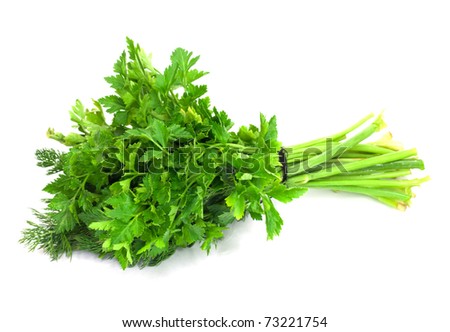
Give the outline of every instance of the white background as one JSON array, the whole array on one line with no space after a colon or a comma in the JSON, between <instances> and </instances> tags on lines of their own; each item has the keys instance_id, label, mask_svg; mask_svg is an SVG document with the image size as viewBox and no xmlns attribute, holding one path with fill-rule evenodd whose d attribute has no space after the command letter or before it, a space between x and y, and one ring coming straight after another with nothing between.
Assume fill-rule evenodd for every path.
<instances>
[{"instance_id":1,"label":"white background","mask_svg":"<svg viewBox=\"0 0 450 332\"><path fill-rule=\"evenodd\" d=\"M161 317L252 319L264 322L264 316L327 316L327 331L450 331L450 300L448 189L448 137L450 97L450 11L443 1L354 1L91 1L16 1L0 3L1 165L1 296L0 326L3 331L121 331L121 319L155 319ZM25 221L33 218L30 208L41 208L42 188L48 180L43 170L35 167L34 152L36 148L58 146L44 136L49 126L65 132L71 130L67 111L78 97L89 106L90 98L98 98L111 92L102 78L112 73L112 65L125 47L125 36L130 36L153 55L155 67L164 68L173 49L180 46L202 55L198 67L211 73L205 79L214 105L227 111L238 125L258 122L258 113L278 116L280 139L287 145L329 134L342 129L368 113L385 109L390 131L408 147L417 147L433 180L420 188L412 208L403 214L364 197L313 191L298 201L279 207L285 223L281 236L270 242L266 242L264 224L250 220L235 225L209 257L197 248L183 250L156 268L121 270L118 264L85 254L75 254L73 258L52 262L40 252L30 253L18 243Z\"/></svg>"}]
</instances>

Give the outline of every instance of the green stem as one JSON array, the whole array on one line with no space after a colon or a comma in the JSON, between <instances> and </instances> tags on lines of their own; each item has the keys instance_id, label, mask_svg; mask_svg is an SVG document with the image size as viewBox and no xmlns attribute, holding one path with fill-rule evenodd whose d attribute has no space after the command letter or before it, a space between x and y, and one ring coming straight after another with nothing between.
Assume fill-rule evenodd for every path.
<instances>
[{"instance_id":1,"label":"green stem","mask_svg":"<svg viewBox=\"0 0 450 332\"><path fill-rule=\"evenodd\" d=\"M386 172L356 175L344 175L340 174L335 176L329 177L327 177L327 180L358 180L362 179L366 180L373 179L379 179L396 178L406 176L411 174L411 172L408 168L407 170L402 170L390 172ZM345 174L347 173L342 173Z\"/></svg>"},{"instance_id":2,"label":"green stem","mask_svg":"<svg viewBox=\"0 0 450 332\"><path fill-rule=\"evenodd\" d=\"M375 153L373 154L384 154L389 153L395 151L395 150L390 149L373 145L371 144L358 144L351 149L352 152Z\"/></svg>"},{"instance_id":3,"label":"green stem","mask_svg":"<svg viewBox=\"0 0 450 332\"><path fill-rule=\"evenodd\" d=\"M366 122L374 116L373 112L359 121L348 128L338 133L331 136L325 137L324 137L307 142L300 144L288 147L287 149L291 149L296 150L296 149L305 148L323 143L324 143L329 140L334 141L339 141L346 138L346 135L353 131L364 124Z\"/></svg>"},{"instance_id":4,"label":"green stem","mask_svg":"<svg viewBox=\"0 0 450 332\"><path fill-rule=\"evenodd\" d=\"M306 183L301 186L310 187L314 187L349 186L371 187L375 187L384 188L391 187L400 188L417 186L429 180L430 180L429 176L424 178L408 180L386 179L388 180L380 179L373 179L339 180L319 180Z\"/></svg>"},{"instance_id":5,"label":"green stem","mask_svg":"<svg viewBox=\"0 0 450 332\"><path fill-rule=\"evenodd\" d=\"M341 191L345 192L363 194L377 199L381 197L404 202L407 202L412 196L407 194L387 189L370 188L366 188L357 186L341 186L335 185L337 186L330 186L325 189L336 191Z\"/></svg>"},{"instance_id":6,"label":"green stem","mask_svg":"<svg viewBox=\"0 0 450 332\"><path fill-rule=\"evenodd\" d=\"M386 163L382 164L374 165L370 167L358 170L344 173L350 175L360 175L371 174L375 172L380 172L388 170L418 169L424 170L424 162L419 159L403 159L405 160L400 160Z\"/></svg>"},{"instance_id":7,"label":"green stem","mask_svg":"<svg viewBox=\"0 0 450 332\"><path fill-rule=\"evenodd\" d=\"M386 154L352 162L344 164L332 165L331 167L314 173L305 174L294 176L300 172L295 172L287 182L288 186L290 184L294 186L304 184L312 180L322 178L328 177L339 174L362 169L370 167L376 165L396 161L415 156L417 155L416 149L412 149L408 150L400 151Z\"/></svg>"},{"instance_id":8,"label":"green stem","mask_svg":"<svg viewBox=\"0 0 450 332\"><path fill-rule=\"evenodd\" d=\"M404 202L402 201L397 201L389 198L381 197L373 197L376 199L380 202L386 205L397 209L403 211L405 211L407 206L409 206L410 202L409 200Z\"/></svg>"},{"instance_id":9,"label":"green stem","mask_svg":"<svg viewBox=\"0 0 450 332\"><path fill-rule=\"evenodd\" d=\"M368 144L359 144L348 150L348 151L341 155L341 157L361 158L365 158L374 154L383 154L390 153L396 150L393 150ZM326 144L319 144L305 148L288 150L288 163L294 163L302 161L311 157L315 155L318 155L326 151L327 147Z\"/></svg>"},{"instance_id":10,"label":"green stem","mask_svg":"<svg viewBox=\"0 0 450 332\"><path fill-rule=\"evenodd\" d=\"M373 117L374 115L372 112L365 117L353 125L346 129L332 136L333 139L336 140L340 140L345 139L347 135L351 132L355 130L361 126Z\"/></svg>"},{"instance_id":11,"label":"green stem","mask_svg":"<svg viewBox=\"0 0 450 332\"><path fill-rule=\"evenodd\" d=\"M362 141L367 138L380 129L385 126L384 122L380 115L374 122L365 129L351 138L342 143L338 144L326 151L316 156L312 157L301 163L299 169L290 176L299 175L316 166L328 161L336 156L341 154L350 149Z\"/></svg>"},{"instance_id":12,"label":"green stem","mask_svg":"<svg viewBox=\"0 0 450 332\"><path fill-rule=\"evenodd\" d=\"M343 153L343 154L339 156L343 158L358 159L362 159L367 158L373 156L372 154L363 153L353 152L351 150Z\"/></svg>"}]
</instances>

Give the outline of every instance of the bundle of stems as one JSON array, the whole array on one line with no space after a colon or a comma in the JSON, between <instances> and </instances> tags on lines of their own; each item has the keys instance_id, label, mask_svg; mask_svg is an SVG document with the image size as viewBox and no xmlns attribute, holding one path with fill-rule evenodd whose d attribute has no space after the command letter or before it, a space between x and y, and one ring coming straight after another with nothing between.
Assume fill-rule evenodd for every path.
<instances>
[{"instance_id":1,"label":"bundle of stems","mask_svg":"<svg viewBox=\"0 0 450 332\"><path fill-rule=\"evenodd\" d=\"M420 178L410 179L405 178L411 174L413 169L424 170L424 162L417 158L417 149L410 149L404 150L400 144L392 140L392 134L388 133L378 140L370 143L362 143L386 126L381 114L370 124L349 138L347 137L356 131L375 115L370 114L345 130L336 134L285 148L286 158L285 170L287 174L286 186L291 187L322 188L365 195L373 198L387 205L403 211L409 206L414 195L411 189L429 180L428 176Z\"/></svg>"}]
</instances>

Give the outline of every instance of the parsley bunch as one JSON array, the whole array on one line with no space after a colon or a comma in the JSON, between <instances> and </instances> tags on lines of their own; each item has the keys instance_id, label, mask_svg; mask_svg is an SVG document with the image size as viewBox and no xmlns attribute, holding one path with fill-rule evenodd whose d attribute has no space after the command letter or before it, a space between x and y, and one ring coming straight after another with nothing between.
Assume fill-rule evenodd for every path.
<instances>
[{"instance_id":1,"label":"parsley bunch","mask_svg":"<svg viewBox=\"0 0 450 332\"><path fill-rule=\"evenodd\" d=\"M124 269L129 266L152 266L171 256L177 249L191 246L198 242L207 253L215 243L223 237L228 225L249 215L254 220L265 220L268 240L280 233L283 222L272 199L286 203L302 195L312 186L367 195L393 207L404 209L413 197L411 189L429 178L407 180L403 178L414 168L423 169L423 162L416 158L416 150L403 150L388 137L372 143L360 143L385 126L381 116L351 138L346 137L367 122L372 114L338 134L290 147L283 148L277 137L276 117L267 120L261 113L258 125L244 126L232 132L233 124L225 112L211 107L206 86L195 82L207 73L193 68L199 59L180 47L172 53L170 65L162 73L153 67L149 57L132 39L127 39L128 52L123 52L114 66L114 75L105 78L116 93L94 101L93 109L88 109L78 100L70 112L70 118L78 131L64 135L49 128L47 135L70 148L64 152L44 148L37 151L38 166L44 167L53 179L43 190L51 195L43 212L33 211L39 223L30 222L21 239L31 250L39 248L55 260L76 250L93 252L103 258L116 258ZM107 122L104 111L111 115Z\"/></svg>"}]
</instances>

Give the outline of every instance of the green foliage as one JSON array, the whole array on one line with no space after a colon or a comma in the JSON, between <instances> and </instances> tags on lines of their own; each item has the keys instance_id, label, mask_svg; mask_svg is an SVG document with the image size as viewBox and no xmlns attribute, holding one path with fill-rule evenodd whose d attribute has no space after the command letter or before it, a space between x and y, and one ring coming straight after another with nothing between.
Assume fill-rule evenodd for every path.
<instances>
[{"instance_id":1,"label":"green foliage","mask_svg":"<svg viewBox=\"0 0 450 332\"><path fill-rule=\"evenodd\" d=\"M123 268L135 265L145 266L154 265L171 256L177 248L189 247L196 243L208 252L223 236L227 226L249 214L259 221L264 214L269 239L280 233L282 221L270 197L286 202L302 194L305 190L292 190L282 184L277 152L281 146L278 141L275 116L268 121L261 114L259 126L241 127L238 132L231 132L232 123L226 113L210 106L209 98L204 96L207 90L206 85L197 85L197 80L207 74L194 68L200 57L178 47L171 55L171 63L162 73L153 68L150 57L131 39L127 39L128 52L123 52L114 66L114 75L105 78L115 93L94 101L94 109L88 110L78 99L70 112L70 118L78 132L64 134L49 130L48 136L70 147L64 154L49 148L36 151L39 166L47 168L47 173L57 175L43 190L52 195L47 201L47 208L43 213L35 212L40 223L29 223L30 227L24 231L22 241L32 249L41 248L54 259L71 254L73 250L86 250L108 258L115 257ZM109 124L105 119L104 110L113 116Z\"/></svg>"},{"instance_id":2,"label":"green foliage","mask_svg":"<svg viewBox=\"0 0 450 332\"><path fill-rule=\"evenodd\" d=\"M66 135L49 129L46 135L68 147L66 153L44 148L37 151L38 166L46 168L52 180L42 189L52 197L44 200L47 205L43 212L33 212L39 222L30 222L21 240L30 250L41 249L53 259L71 255L74 250L89 251L103 258L115 258L124 269L130 266L155 266L179 250L197 244L208 253L223 236L229 225L248 216L255 220L265 220L268 240L280 234L283 222L273 200L287 203L304 194L310 186L365 195L403 211L408 206L413 195L411 188L429 179L404 180L413 168L423 169L423 161L416 159L416 149L397 151L398 145L386 139L366 144L359 144L385 125L380 116L365 129L347 140L346 135L365 123L370 115L339 134L283 149L279 141L275 116L267 120L261 113L258 125L243 126L236 131L232 131L233 124L226 113L211 106L206 86L197 82L207 73L193 68L200 58L178 47L172 54L170 65L162 72L155 70L148 55L132 39L127 39L127 52L122 53L114 66L114 75L105 78L115 93L93 101L93 109L87 109L78 99L69 113L77 131ZM109 113L110 121L106 120L104 110Z\"/></svg>"}]
</instances>

